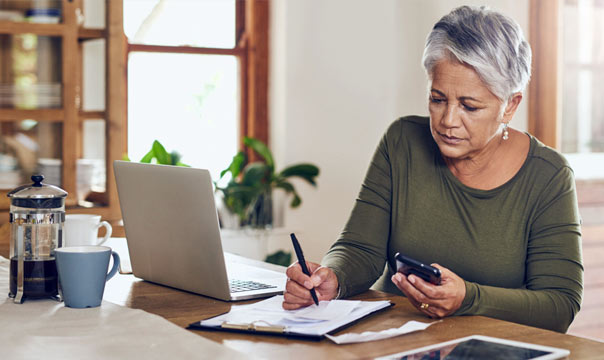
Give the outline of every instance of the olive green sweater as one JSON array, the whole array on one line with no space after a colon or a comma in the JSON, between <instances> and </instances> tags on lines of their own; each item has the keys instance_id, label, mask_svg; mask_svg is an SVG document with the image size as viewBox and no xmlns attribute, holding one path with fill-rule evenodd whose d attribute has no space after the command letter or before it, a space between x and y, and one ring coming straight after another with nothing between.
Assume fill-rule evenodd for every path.
<instances>
[{"instance_id":1,"label":"olive green sweater","mask_svg":"<svg viewBox=\"0 0 604 360\"><path fill-rule=\"evenodd\" d=\"M482 315L553 330L565 332L580 308L583 288L583 271L580 238L580 223L572 170L561 155L531 136L528 157L519 171L511 180L493 190L478 190L465 186L447 168L431 135L428 117L405 117L394 122L383 137L375 153L350 217L339 238L324 257L322 264L333 269L339 281L341 298L365 291L374 284L376 289L401 294L389 278L396 269L394 254L399 252L427 263L437 263L448 268L465 280L466 296L456 315Z\"/></svg>"}]
</instances>

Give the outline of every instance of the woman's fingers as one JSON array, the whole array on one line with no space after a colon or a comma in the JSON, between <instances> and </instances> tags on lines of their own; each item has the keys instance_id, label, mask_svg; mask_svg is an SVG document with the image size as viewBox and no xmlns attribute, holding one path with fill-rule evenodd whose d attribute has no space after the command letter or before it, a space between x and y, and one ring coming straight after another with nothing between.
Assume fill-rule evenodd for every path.
<instances>
[{"instance_id":1,"label":"woman's fingers","mask_svg":"<svg viewBox=\"0 0 604 360\"><path fill-rule=\"evenodd\" d=\"M290 279L288 279L286 284L286 288L284 294L284 300L282 305L285 310L291 310L307 306L313 303L310 293L310 291L294 281Z\"/></svg>"},{"instance_id":2,"label":"woman's fingers","mask_svg":"<svg viewBox=\"0 0 604 360\"><path fill-rule=\"evenodd\" d=\"M294 281L308 289L310 289L314 287L313 283L308 275L304 274L300 265L298 262L297 262L287 267L286 274L288 278ZM318 264L311 263L307 262L307 266L312 273L317 267L318 269Z\"/></svg>"},{"instance_id":3,"label":"woman's fingers","mask_svg":"<svg viewBox=\"0 0 604 360\"><path fill-rule=\"evenodd\" d=\"M307 262L307 266L313 276L310 277L303 273L301 267L297 262L289 266L286 272L288 278L284 295L283 308L289 310L295 309L313 304L313 300L310 293L310 289L315 289L317 293L319 300L330 300L336 297L338 289L338 281L333 270L326 267L321 267L319 264Z\"/></svg>"},{"instance_id":4,"label":"woman's fingers","mask_svg":"<svg viewBox=\"0 0 604 360\"><path fill-rule=\"evenodd\" d=\"M392 276L392 280L397 286L407 297L411 304L415 307L421 312L431 317L433 317L432 309L431 311L430 306L434 306L432 300L430 300L410 283L409 278L402 274L397 273ZM423 304L427 304L427 307L421 305Z\"/></svg>"},{"instance_id":5,"label":"woman's fingers","mask_svg":"<svg viewBox=\"0 0 604 360\"><path fill-rule=\"evenodd\" d=\"M311 281L313 284L319 298L319 300L330 300L336 297L338 292L338 281L336 276L334 272L330 268L324 267L320 267L316 269L311 277Z\"/></svg>"},{"instance_id":6,"label":"woman's fingers","mask_svg":"<svg viewBox=\"0 0 604 360\"><path fill-rule=\"evenodd\" d=\"M409 296L407 296L408 299L413 306L418 310L426 315L430 317L436 317L433 313L434 309L433 305L431 308L430 304L424 303L428 305L427 307L422 307L422 303Z\"/></svg>"},{"instance_id":7,"label":"woman's fingers","mask_svg":"<svg viewBox=\"0 0 604 360\"><path fill-rule=\"evenodd\" d=\"M290 279L288 279L286 283L285 295L286 294L290 296L288 297L294 297L299 298L305 301L311 299L310 291L304 287L294 281Z\"/></svg>"},{"instance_id":8,"label":"woman's fingers","mask_svg":"<svg viewBox=\"0 0 604 360\"><path fill-rule=\"evenodd\" d=\"M309 290L313 285L309 276L303 273L300 264L297 262L288 267L286 274L288 278L284 294L283 308L287 310L291 310L310 305L312 303L312 299ZM311 264L307 264L307 266Z\"/></svg>"},{"instance_id":9,"label":"woman's fingers","mask_svg":"<svg viewBox=\"0 0 604 360\"><path fill-rule=\"evenodd\" d=\"M441 270L442 278L441 285L434 285L425 281L418 277L413 275L406 276L399 273L393 275L392 280L407 296L413 305L422 312L432 317L443 317L453 314L461 305L465 296L465 281L448 269L437 264L431 264Z\"/></svg>"},{"instance_id":10,"label":"woman's fingers","mask_svg":"<svg viewBox=\"0 0 604 360\"><path fill-rule=\"evenodd\" d=\"M409 282L417 289L427 297L434 300L447 299L447 292L444 286L435 285L425 281L417 276L411 275L408 278Z\"/></svg>"},{"instance_id":11,"label":"woman's fingers","mask_svg":"<svg viewBox=\"0 0 604 360\"><path fill-rule=\"evenodd\" d=\"M449 299L445 294L444 296L441 289L436 290L435 287L440 287L428 283L413 275L408 276L398 273L392 276L392 280L407 297L414 307L415 307L421 312L432 318L440 318L449 314L447 306ZM429 296L431 295L436 294L436 297Z\"/></svg>"},{"instance_id":12,"label":"woman's fingers","mask_svg":"<svg viewBox=\"0 0 604 360\"><path fill-rule=\"evenodd\" d=\"M437 267L441 271L443 288L446 289L446 306L444 307L447 312L446 315L452 314L460 308L466 295L466 284L464 280L452 271L438 264L432 264L432 266Z\"/></svg>"},{"instance_id":13,"label":"woman's fingers","mask_svg":"<svg viewBox=\"0 0 604 360\"><path fill-rule=\"evenodd\" d=\"M409 297L411 297L420 303L427 303L431 300L414 285L417 281L417 277L412 275L408 276L398 273L393 276L393 280L398 287L402 291Z\"/></svg>"}]
</instances>

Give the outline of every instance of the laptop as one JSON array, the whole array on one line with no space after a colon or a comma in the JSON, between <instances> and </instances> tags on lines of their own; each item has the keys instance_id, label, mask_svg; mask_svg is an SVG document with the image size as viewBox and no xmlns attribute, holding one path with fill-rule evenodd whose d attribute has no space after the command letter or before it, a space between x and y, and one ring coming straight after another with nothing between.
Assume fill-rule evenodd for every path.
<instances>
[{"instance_id":1,"label":"laptop","mask_svg":"<svg viewBox=\"0 0 604 360\"><path fill-rule=\"evenodd\" d=\"M138 277L148 281L227 301L244 300L282 294L285 288L286 276L282 273L242 263L223 251L211 177L208 170L202 169L121 161L114 161L114 170L133 274Z\"/></svg>"}]
</instances>

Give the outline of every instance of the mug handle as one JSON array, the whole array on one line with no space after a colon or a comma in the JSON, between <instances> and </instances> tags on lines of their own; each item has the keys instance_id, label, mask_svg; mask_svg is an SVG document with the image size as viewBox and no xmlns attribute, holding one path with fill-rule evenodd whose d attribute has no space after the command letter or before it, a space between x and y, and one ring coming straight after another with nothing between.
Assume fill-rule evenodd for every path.
<instances>
[{"instance_id":1,"label":"mug handle","mask_svg":"<svg viewBox=\"0 0 604 360\"><path fill-rule=\"evenodd\" d=\"M106 233L104 237L97 245L101 245L105 242L111 237L112 233L112 226L106 221L102 221L97 227L97 233L99 228L101 227L105 227L106 231Z\"/></svg>"},{"instance_id":2,"label":"mug handle","mask_svg":"<svg viewBox=\"0 0 604 360\"><path fill-rule=\"evenodd\" d=\"M110 280L117 272L120 264L120 258L118 254L114 251L112 251L111 254L113 258L113 265L106 277L106 281Z\"/></svg>"}]
</instances>

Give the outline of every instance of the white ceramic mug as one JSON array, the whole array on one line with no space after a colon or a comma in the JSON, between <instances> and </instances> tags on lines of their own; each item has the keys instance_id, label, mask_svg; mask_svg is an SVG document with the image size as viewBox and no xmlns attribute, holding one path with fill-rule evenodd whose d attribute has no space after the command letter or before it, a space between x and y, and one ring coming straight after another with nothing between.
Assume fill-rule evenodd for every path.
<instances>
[{"instance_id":1,"label":"white ceramic mug","mask_svg":"<svg viewBox=\"0 0 604 360\"><path fill-rule=\"evenodd\" d=\"M65 218L63 242L64 240L64 246L102 245L107 239L111 238L112 230L111 225L105 221L101 221L101 215L81 214L68 214ZM99 227L105 227L106 233L104 237L99 241L98 234Z\"/></svg>"}]
</instances>

